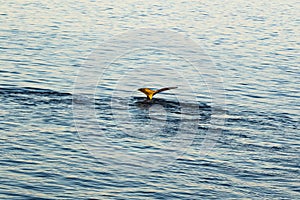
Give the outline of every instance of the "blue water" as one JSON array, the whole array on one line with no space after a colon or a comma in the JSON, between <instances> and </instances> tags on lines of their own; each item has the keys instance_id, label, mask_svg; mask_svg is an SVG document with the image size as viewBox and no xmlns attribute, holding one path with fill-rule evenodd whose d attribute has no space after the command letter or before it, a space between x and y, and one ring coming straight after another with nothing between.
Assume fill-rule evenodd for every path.
<instances>
[{"instance_id":1,"label":"blue water","mask_svg":"<svg viewBox=\"0 0 300 200\"><path fill-rule=\"evenodd\" d=\"M0 141L0 199L296 199L300 198L299 172L300 160L299 123L300 119L299 46L299 2L292 0L282 2L253 1L239 1L217 2L206 1L196 2L174 1L170 2L152 1L147 2L119 1L115 2L103 1L53 1L33 2L17 1L1 3L0 16L1 25L0 32ZM141 87L161 88L167 86L178 86L178 88L156 95L152 101L145 101L144 95L136 90Z\"/></svg>"}]
</instances>

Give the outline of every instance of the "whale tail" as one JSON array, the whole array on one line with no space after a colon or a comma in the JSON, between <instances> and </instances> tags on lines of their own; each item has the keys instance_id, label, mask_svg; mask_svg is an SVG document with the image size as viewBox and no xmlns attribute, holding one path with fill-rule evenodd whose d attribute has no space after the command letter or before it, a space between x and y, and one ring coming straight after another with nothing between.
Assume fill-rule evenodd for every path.
<instances>
[{"instance_id":1,"label":"whale tail","mask_svg":"<svg viewBox=\"0 0 300 200\"><path fill-rule=\"evenodd\" d=\"M145 94L146 94L148 100L151 100L155 94L165 91L172 89L178 88L176 87L165 87L167 88L163 88L156 90L152 90L148 88L143 88L137 89L140 91L144 93Z\"/></svg>"}]
</instances>

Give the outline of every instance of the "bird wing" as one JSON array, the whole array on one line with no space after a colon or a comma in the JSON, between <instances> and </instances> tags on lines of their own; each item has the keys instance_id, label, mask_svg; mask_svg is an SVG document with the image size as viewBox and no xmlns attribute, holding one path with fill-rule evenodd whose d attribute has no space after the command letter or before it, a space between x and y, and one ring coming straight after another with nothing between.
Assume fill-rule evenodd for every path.
<instances>
[{"instance_id":1,"label":"bird wing","mask_svg":"<svg viewBox=\"0 0 300 200\"><path fill-rule=\"evenodd\" d=\"M153 95L167 90L179 88L177 87L165 87L167 88L163 88L156 90L154 94Z\"/></svg>"}]
</instances>

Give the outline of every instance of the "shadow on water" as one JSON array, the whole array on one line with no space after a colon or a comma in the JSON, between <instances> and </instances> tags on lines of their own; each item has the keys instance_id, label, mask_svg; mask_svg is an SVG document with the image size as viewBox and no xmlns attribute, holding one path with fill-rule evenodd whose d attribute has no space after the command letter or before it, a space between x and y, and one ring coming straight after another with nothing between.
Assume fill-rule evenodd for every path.
<instances>
[{"instance_id":1,"label":"shadow on water","mask_svg":"<svg viewBox=\"0 0 300 200\"><path fill-rule=\"evenodd\" d=\"M186 129L194 129L188 132L192 132L197 128L199 123L205 124L210 122L212 111L212 107L204 103L197 104L193 103L174 101L157 98L149 100L143 97L132 97L128 98L118 97L102 96L101 98L95 99L96 111L99 121L114 121L117 127L122 127L123 133L130 132L129 135L133 135L137 136L143 133L149 135L163 136L170 135L175 135L184 128L187 131Z\"/></svg>"},{"instance_id":2,"label":"shadow on water","mask_svg":"<svg viewBox=\"0 0 300 200\"><path fill-rule=\"evenodd\" d=\"M163 111L166 113L174 114L171 116L176 116L176 118L175 122L179 122L181 120L199 120L203 121L205 120L209 120L211 116L211 106L208 105L204 103L199 103L199 104L184 102L174 101L157 98L150 100L148 100L142 97L132 97L132 99L130 103L129 102L129 106L138 108L141 110L139 111L144 111L144 113L149 115L149 109L150 111L152 107L154 111L156 110ZM172 120L172 117L170 117L170 120ZM197 117L199 116L200 118Z\"/></svg>"},{"instance_id":3,"label":"shadow on water","mask_svg":"<svg viewBox=\"0 0 300 200\"><path fill-rule=\"evenodd\" d=\"M120 117L127 117L127 125L135 126L144 123L149 123L152 121L164 123L166 132L178 130L178 124L185 121L199 121L199 123L210 123L213 108L211 106L201 102L198 104L186 102L181 102L156 98L149 101L142 97L132 97L128 98L120 97L103 96L93 99L86 98L81 99L75 96L70 93L54 91L55 90L27 87L4 87L0 89L0 97L1 103L7 104L12 103L28 106L47 105L51 105L51 107L60 107L64 109L69 109L69 106L73 103L78 103L84 105L93 105L98 114L98 118L105 122L116 119L113 117L113 113L121 113ZM233 111L226 111L226 119L227 125L232 126L231 124L240 125L244 127L255 126L259 125L260 129L274 127L284 127L294 129L298 129L299 125L299 121L296 121L287 114L285 113L265 113L258 111L250 111L244 110L239 112ZM114 117L119 117L118 115L114 115Z\"/></svg>"},{"instance_id":4,"label":"shadow on water","mask_svg":"<svg viewBox=\"0 0 300 200\"><path fill-rule=\"evenodd\" d=\"M199 103L199 104L155 98L150 101L143 97L117 97L105 96L101 95L94 99L95 111L98 123L100 124L101 130L106 130L108 137L121 137L121 138L130 136L140 138L158 137L162 138L173 137L183 131L193 133L197 130L198 124L206 124L210 121L212 112L211 106L204 103Z\"/></svg>"}]
</instances>

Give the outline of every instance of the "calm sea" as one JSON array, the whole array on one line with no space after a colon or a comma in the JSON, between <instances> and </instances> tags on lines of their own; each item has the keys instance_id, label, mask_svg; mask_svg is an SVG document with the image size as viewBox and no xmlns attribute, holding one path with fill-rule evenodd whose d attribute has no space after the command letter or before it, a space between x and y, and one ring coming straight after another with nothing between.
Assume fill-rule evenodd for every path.
<instances>
[{"instance_id":1,"label":"calm sea","mask_svg":"<svg viewBox=\"0 0 300 200\"><path fill-rule=\"evenodd\" d=\"M299 2L295 0L279 1L256 0L242 1L97 1L3 1L0 6L0 178L0 199L300 199L300 148L299 133L300 109ZM138 88L147 87L155 89L174 86L179 87L156 95L152 101L145 100L145 95L139 92Z\"/></svg>"}]
</instances>

